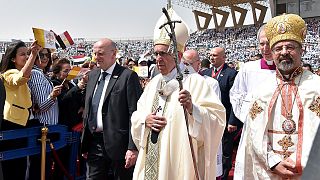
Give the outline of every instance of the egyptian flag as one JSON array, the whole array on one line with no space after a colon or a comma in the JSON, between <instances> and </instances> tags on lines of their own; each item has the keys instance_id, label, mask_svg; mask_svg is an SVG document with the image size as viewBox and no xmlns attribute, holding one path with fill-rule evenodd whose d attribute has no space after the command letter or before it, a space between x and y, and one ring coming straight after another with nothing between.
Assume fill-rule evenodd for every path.
<instances>
[{"instance_id":1,"label":"egyptian flag","mask_svg":"<svg viewBox=\"0 0 320 180\"><path fill-rule=\"evenodd\" d=\"M33 30L35 40L37 40L37 44L44 48L55 49L56 49L55 43L56 39L54 33L50 31L45 30L37 28L32 28Z\"/></svg>"},{"instance_id":2,"label":"egyptian flag","mask_svg":"<svg viewBox=\"0 0 320 180\"><path fill-rule=\"evenodd\" d=\"M62 49L67 49L65 48L69 47L74 44L74 42L71 37L67 31L65 31L65 32L59 35L56 35L56 38L59 44Z\"/></svg>"}]
</instances>

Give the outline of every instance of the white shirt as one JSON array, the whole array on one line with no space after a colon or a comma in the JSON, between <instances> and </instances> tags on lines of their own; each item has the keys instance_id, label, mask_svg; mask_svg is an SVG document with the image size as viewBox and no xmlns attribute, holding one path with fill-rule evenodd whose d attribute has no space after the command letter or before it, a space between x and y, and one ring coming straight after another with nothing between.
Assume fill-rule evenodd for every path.
<instances>
[{"instance_id":1,"label":"white shirt","mask_svg":"<svg viewBox=\"0 0 320 180\"><path fill-rule=\"evenodd\" d=\"M111 76L116 64L115 62L111 67L104 71L108 73L106 77L105 78L105 82L102 93L99 104L98 108L97 119L97 125L96 132L103 131L103 124L102 113L102 109L104 102L106 90ZM101 75L104 70L101 69L101 71L99 81L100 81L102 77ZM97 82L95 89L95 91L96 91L98 84Z\"/></svg>"}]
</instances>

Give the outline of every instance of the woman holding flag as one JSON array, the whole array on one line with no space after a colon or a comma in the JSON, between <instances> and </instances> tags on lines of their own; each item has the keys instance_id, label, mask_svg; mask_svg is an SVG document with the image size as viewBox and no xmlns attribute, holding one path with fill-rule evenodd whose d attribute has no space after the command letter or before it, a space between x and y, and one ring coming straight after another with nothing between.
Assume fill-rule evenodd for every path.
<instances>
[{"instance_id":1,"label":"woman holding flag","mask_svg":"<svg viewBox=\"0 0 320 180\"><path fill-rule=\"evenodd\" d=\"M62 58L55 64L52 70L53 72L53 76L51 80L54 85L62 85L61 93L58 97L59 107L59 124L63 124L68 126L70 130L77 124L81 121L81 115L79 112L79 110L84 103L84 96L83 92L87 79L85 76L81 77L76 77L77 82L75 84L72 80L71 82L72 76L67 74L72 74L71 69L70 62L67 58Z\"/></svg>"},{"instance_id":2,"label":"woman holding flag","mask_svg":"<svg viewBox=\"0 0 320 180\"><path fill-rule=\"evenodd\" d=\"M77 85L70 80L75 76L70 75L73 74L71 70L70 62L67 58L62 58L54 65L52 70L53 72L52 81L54 85L62 85L62 89L61 93L58 97L59 111L59 123L68 126L69 131L73 130L73 127L80 123L82 124L82 113L81 109L84 105L85 92L84 90L87 79L86 75L79 79ZM67 146L58 150L57 153L65 168L68 168L69 159L71 151L69 146ZM64 174L60 167L54 167L53 179L63 179ZM73 165L76 166L76 164Z\"/></svg>"},{"instance_id":3,"label":"woman holding flag","mask_svg":"<svg viewBox=\"0 0 320 180\"><path fill-rule=\"evenodd\" d=\"M28 120L30 116L30 111L32 104L30 91L28 87L27 83L30 78L31 72L33 66L37 55L41 47L35 42L32 43L30 57L27 53L28 49L23 41L15 41L8 46L1 62L0 67L1 76L2 76L6 92L6 96L4 108L4 119L1 125L1 130L8 130L25 128L28 124ZM25 180L26 168L27 163L26 158L17 158L17 159L2 161L3 177L4 180L12 179L21 180ZM4 151L10 149L25 147L27 143L25 140L18 140L18 139L13 142L2 142L0 146L0 151Z\"/></svg>"},{"instance_id":4,"label":"woman holding flag","mask_svg":"<svg viewBox=\"0 0 320 180\"><path fill-rule=\"evenodd\" d=\"M54 125L58 124L59 111L57 97L61 93L62 85L54 86L51 81L47 74L49 70L51 63L51 54L50 49L46 48L41 49L36 58L35 63L31 72L30 81L29 79L28 85L30 89L32 97L33 112L32 125L42 125L44 124L49 125ZM29 179L35 180L40 179L40 174L39 172L41 159L40 155L35 155L30 157ZM47 165L48 165L47 169L49 169L49 161L47 161Z\"/></svg>"}]
</instances>

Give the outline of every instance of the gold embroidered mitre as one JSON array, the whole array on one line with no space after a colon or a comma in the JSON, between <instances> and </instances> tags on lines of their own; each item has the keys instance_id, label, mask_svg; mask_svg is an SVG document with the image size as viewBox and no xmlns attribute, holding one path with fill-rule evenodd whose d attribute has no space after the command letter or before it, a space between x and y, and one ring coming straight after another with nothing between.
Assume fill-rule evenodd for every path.
<instances>
[{"instance_id":1,"label":"gold embroidered mitre","mask_svg":"<svg viewBox=\"0 0 320 180\"><path fill-rule=\"evenodd\" d=\"M177 47L179 52L184 52L185 47L186 43L189 38L189 29L186 24L182 19L181 17L177 15L175 11L171 8L167 11L172 21L182 21L181 23L175 23L175 33L177 41ZM159 29L159 27L164 24L168 21L165 15L163 14L159 19L156 24L154 31L154 45L161 44L162 44L170 46L171 42L170 38L167 33L166 28L170 33L170 27L171 26L167 25Z\"/></svg>"},{"instance_id":2,"label":"gold embroidered mitre","mask_svg":"<svg viewBox=\"0 0 320 180\"><path fill-rule=\"evenodd\" d=\"M265 28L265 32L268 39L270 43L270 47L271 47L276 43L280 41L287 40L292 40L297 42L301 45L306 35L306 25L304 20L299 16L295 14L282 14L284 15L277 16L268 21Z\"/></svg>"}]
</instances>

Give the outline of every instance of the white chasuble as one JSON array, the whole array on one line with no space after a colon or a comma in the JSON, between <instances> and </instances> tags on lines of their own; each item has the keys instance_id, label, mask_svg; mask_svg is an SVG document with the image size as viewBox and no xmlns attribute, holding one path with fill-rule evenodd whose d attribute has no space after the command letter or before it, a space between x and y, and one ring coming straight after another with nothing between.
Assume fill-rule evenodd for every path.
<instances>
[{"instance_id":1,"label":"white chasuble","mask_svg":"<svg viewBox=\"0 0 320 180\"><path fill-rule=\"evenodd\" d=\"M193 105L193 110L192 115L188 115L189 125L189 133L192 138L192 143L194 148L197 166L199 171L200 178L203 180L211 180L216 178L216 161L217 151L222 137L225 124L225 109L212 90L206 83L203 77L197 74L191 74L183 79L183 87L191 93ZM159 135L160 141L158 177L159 180L195 180L195 175L185 120L183 109L178 100L179 89L175 89L167 100L166 105L166 109L163 114L167 121L166 126L161 131ZM153 101L157 91L157 85L163 78L160 73L149 82L138 102L137 109L133 114L131 120L132 124L131 131L133 139L139 151L139 153L134 172L133 180L145 180L146 148L150 129L145 127L145 122L146 116L152 112ZM176 81L174 78L170 81Z\"/></svg>"},{"instance_id":2,"label":"white chasuble","mask_svg":"<svg viewBox=\"0 0 320 180\"><path fill-rule=\"evenodd\" d=\"M280 162L288 158L292 159L295 163L296 171L301 173L307 162L312 144L320 122L320 101L317 101L320 95L320 86L315 85L320 83L320 77L308 71L303 71L294 78L294 85L281 85L281 80L274 75L272 79L266 82L259 88L255 91L253 100L250 109L247 127L247 137L245 155L245 179L270 179L274 180L281 179L281 177L272 172L271 168ZM286 115L291 111L292 118ZM298 176L294 179L300 179L302 176ZM293 90L297 87L297 92ZM283 84L290 83L285 81ZM279 86L282 91L278 90ZM292 122L288 123L291 118ZM292 91L288 91L291 87Z\"/></svg>"}]
</instances>

